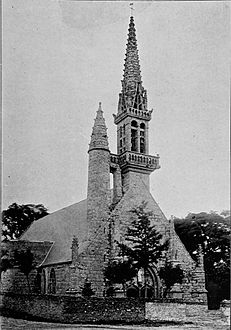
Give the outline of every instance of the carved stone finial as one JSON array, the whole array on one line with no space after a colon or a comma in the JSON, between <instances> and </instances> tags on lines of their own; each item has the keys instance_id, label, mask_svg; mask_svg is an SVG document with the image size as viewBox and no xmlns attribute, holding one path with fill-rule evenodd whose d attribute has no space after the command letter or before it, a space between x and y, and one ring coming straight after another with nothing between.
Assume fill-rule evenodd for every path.
<instances>
[{"instance_id":1,"label":"carved stone finial","mask_svg":"<svg viewBox=\"0 0 231 330\"><path fill-rule=\"evenodd\" d=\"M72 262L75 263L77 262L78 258L78 252L79 246L78 239L74 234L72 241L72 248L71 246L72 254Z\"/></svg>"}]
</instances>

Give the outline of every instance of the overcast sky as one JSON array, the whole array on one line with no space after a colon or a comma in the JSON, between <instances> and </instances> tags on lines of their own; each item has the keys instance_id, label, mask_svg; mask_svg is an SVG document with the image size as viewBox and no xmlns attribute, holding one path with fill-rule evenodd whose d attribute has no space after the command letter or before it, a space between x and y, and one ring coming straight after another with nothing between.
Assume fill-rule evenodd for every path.
<instances>
[{"instance_id":1,"label":"overcast sky","mask_svg":"<svg viewBox=\"0 0 231 330\"><path fill-rule=\"evenodd\" d=\"M107 125L111 152L116 152L116 130L112 114L116 113L121 83L130 11L128 2L91 2L47 0L4 0L3 5L3 195L2 207L6 208L12 203L43 203L51 212L77 202L86 197L88 156L87 151L98 102L101 101ZM192 212L229 209L229 112L230 6L228 2L153 2L134 2L134 12L143 84L148 91L148 107L154 109L149 131L150 154L160 153L161 168L151 175L151 192L167 217L171 215L182 216Z\"/></svg>"}]
</instances>

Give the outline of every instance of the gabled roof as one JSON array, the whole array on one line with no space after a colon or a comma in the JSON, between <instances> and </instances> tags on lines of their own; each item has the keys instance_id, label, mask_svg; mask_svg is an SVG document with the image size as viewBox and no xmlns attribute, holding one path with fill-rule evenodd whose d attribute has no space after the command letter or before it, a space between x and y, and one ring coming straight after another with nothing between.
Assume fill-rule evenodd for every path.
<instances>
[{"instance_id":1,"label":"gabled roof","mask_svg":"<svg viewBox=\"0 0 231 330\"><path fill-rule=\"evenodd\" d=\"M73 236L77 237L79 241L80 248L87 237L87 200L84 200L69 206L57 211L34 222L26 232L21 238L22 240L37 241L50 241L54 242L53 246L46 257L42 265L46 265L50 264L66 262L71 261L71 248Z\"/></svg>"}]
</instances>

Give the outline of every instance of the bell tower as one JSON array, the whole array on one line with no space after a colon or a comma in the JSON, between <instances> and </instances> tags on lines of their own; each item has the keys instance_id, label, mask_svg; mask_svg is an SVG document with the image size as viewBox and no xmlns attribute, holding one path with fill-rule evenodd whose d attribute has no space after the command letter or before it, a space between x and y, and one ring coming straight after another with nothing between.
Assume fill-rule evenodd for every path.
<instances>
[{"instance_id":1,"label":"bell tower","mask_svg":"<svg viewBox=\"0 0 231 330\"><path fill-rule=\"evenodd\" d=\"M142 84L139 60L137 45L135 25L133 16L131 16L129 25L124 67L124 72L122 81L122 89L119 95L118 109L117 114L114 114L114 122L117 126L117 155L113 155L120 167L122 179L122 189L124 193L134 181L142 179L149 189L149 176L154 170L159 168L159 156L153 156L149 155L148 126L151 119L152 110L148 110L147 103L147 93ZM111 161L113 160L111 156Z\"/></svg>"}]
</instances>

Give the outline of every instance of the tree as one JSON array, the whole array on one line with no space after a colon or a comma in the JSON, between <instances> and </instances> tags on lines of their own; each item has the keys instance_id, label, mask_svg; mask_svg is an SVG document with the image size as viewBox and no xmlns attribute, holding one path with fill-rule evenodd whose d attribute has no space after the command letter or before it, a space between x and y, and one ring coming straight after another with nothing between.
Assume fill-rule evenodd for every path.
<instances>
[{"instance_id":1,"label":"tree","mask_svg":"<svg viewBox=\"0 0 231 330\"><path fill-rule=\"evenodd\" d=\"M180 265L176 265L175 268L171 263L167 262L164 267L161 267L160 270L159 274L160 278L162 278L165 284L166 288L164 292L164 297L166 297L167 293L174 284L177 283L181 284L184 278L184 273L182 269L181 270Z\"/></svg>"},{"instance_id":2,"label":"tree","mask_svg":"<svg viewBox=\"0 0 231 330\"><path fill-rule=\"evenodd\" d=\"M120 249L122 254L126 256L132 260L134 265L138 270L143 268L144 272L145 289L146 291L147 278L147 274L149 265L157 262L164 254L168 247L168 241L163 242L162 235L156 231L155 226L151 225L151 221L154 217L153 212L145 210L147 203L142 201L142 204L136 208L135 208L130 211L133 215L134 219L131 224L131 226L127 228L127 232L125 238L128 244L119 244ZM145 299L147 296L147 292L145 292Z\"/></svg>"},{"instance_id":3,"label":"tree","mask_svg":"<svg viewBox=\"0 0 231 330\"><path fill-rule=\"evenodd\" d=\"M7 270L11 268L13 268L14 264L14 263L13 259L9 256L9 252L6 248L2 247L1 251L1 255L0 272L0 277L1 279L1 274Z\"/></svg>"},{"instance_id":4,"label":"tree","mask_svg":"<svg viewBox=\"0 0 231 330\"><path fill-rule=\"evenodd\" d=\"M219 284L220 288L220 299L229 298L230 276L230 224L229 219L231 218L225 215L230 214L226 211L222 211L222 216L213 211L209 213L202 212L197 214L191 213L187 215L184 219L175 218L175 228L177 233L188 251L194 260L197 261L200 248L201 245L204 258L204 264L206 280L206 287L209 291L209 283L212 282Z\"/></svg>"},{"instance_id":5,"label":"tree","mask_svg":"<svg viewBox=\"0 0 231 330\"><path fill-rule=\"evenodd\" d=\"M14 253L14 257L15 265L17 265L22 273L26 276L28 287L29 293L31 293L31 290L29 280L29 275L31 271L35 268L34 259L34 258L33 254L29 248L26 251L22 250L21 251L15 250Z\"/></svg>"},{"instance_id":6,"label":"tree","mask_svg":"<svg viewBox=\"0 0 231 330\"><path fill-rule=\"evenodd\" d=\"M16 203L12 203L7 209L2 211L2 235L4 241L12 239L16 239L20 237L31 224L32 222L37 220L49 214L47 209L44 205L40 204L32 204L20 205Z\"/></svg>"},{"instance_id":7,"label":"tree","mask_svg":"<svg viewBox=\"0 0 231 330\"><path fill-rule=\"evenodd\" d=\"M122 284L123 286L124 291L125 289L125 283L133 278L137 275L137 269L133 266L131 258L130 260L121 261L121 260L110 262L104 271L104 275L108 280L110 285L115 284Z\"/></svg>"}]
</instances>

